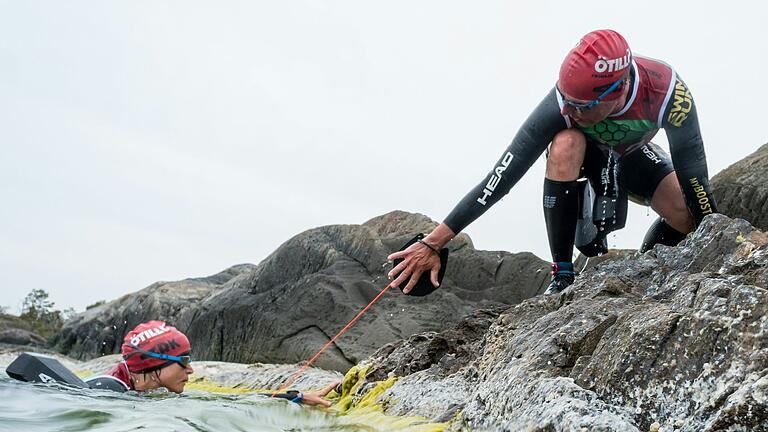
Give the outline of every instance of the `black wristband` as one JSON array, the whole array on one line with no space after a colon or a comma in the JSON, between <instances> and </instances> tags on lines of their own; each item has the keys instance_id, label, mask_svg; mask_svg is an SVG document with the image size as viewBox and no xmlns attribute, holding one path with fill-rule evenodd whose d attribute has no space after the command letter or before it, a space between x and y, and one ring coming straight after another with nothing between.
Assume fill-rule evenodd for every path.
<instances>
[{"instance_id":1,"label":"black wristband","mask_svg":"<svg viewBox=\"0 0 768 432\"><path fill-rule=\"evenodd\" d=\"M437 249L430 245L422 239L419 239L418 242L419 243L424 245L439 256L440 254L440 253Z\"/></svg>"}]
</instances>

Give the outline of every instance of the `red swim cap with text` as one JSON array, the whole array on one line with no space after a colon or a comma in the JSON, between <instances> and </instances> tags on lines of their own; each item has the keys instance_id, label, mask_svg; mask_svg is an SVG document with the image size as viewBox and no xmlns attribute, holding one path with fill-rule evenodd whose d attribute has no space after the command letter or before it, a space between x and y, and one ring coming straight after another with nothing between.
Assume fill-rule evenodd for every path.
<instances>
[{"instance_id":1,"label":"red swim cap with text","mask_svg":"<svg viewBox=\"0 0 768 432\"><path fill-rule=\"evenodd\" d=\"M632 58L630 49L625 39L618 33L612 30L597 30L584 35L577 45L567 55L560 68L558 86L560 90L571 98L586 101L594 100L614 83L628 74ZM605 101L617 98L622 93L617 91L604 96Z\"/></svg>"},{"instance_id":2,"label":"red swim cap with text","mask_svg":"<svg viewBox=\"0 0 768 432\"><path fill-rule=\"evenodd\" d=\"M134 347L155 353L176 356L189 354L191 349L188 338L180 331L162 321L150 321L138 325L132 330L128 332L124 338L122 346L122 355L130 371L135 373L153 369L164 364L168 360L151 357L138 351Z\"/></svg>"}]
</instances>

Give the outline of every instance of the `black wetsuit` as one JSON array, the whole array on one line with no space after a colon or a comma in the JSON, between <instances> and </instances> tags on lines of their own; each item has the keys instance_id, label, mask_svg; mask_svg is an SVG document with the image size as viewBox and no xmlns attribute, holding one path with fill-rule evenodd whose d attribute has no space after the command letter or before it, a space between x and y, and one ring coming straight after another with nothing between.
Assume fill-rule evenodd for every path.
<instances>
[{"instance_id":1,"label":"black wetsuit","mask_svg":"<svg viewBox=\"0 0 768 432\"><path fill-rule=\"evenodd\" d=\"M561 115L562 97L554 87L528 118L488 175L459 202L443 222L457 234L485 212L508 192L546 149L557 133L568 128L577 127L586 135L588 145L582 174L590 179L596 194L613 193L617 196L622 194L647 206L659 182L674 169L696 225L708 214L716 211L715 202L710 188L704 149L693 99L684 83L669 66L659 61L636 56L632 63L627 103L622 110L593 126L584 129L573 123L569 117ZM672 158L650 140L661 127L667 132ZM614 191L607 191L606 174L613 175Z\"/></svg>"}]
</instances>

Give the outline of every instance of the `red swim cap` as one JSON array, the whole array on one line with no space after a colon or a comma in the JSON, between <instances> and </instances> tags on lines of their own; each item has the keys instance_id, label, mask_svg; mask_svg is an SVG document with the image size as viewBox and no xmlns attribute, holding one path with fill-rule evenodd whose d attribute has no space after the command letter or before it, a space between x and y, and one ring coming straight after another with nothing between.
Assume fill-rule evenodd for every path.
<instances>
[{"instance_id":1,"label":"red swim cap","mask_svg":"<svg viewBox=\"0 0 768 432\"><path fill-rule=\"evenodd\" d=\"M122 346L122 354L129 370L135 373L154 369L168 362L168 360L156 358L143 354L134 348L135 347L145 351L176 356L189 354L191 349L188 338L178 330L162 321L150 321L138 325L126 334Z\"/></svg>"},{"instance_id":2,"label":"red swim cap","mask_svg":"<svg viewBox=\"0 0 768 432\"><path fill-rule=\"evenodd\" d=\"M632 58L630 49L625 39L618 33L612 30L597 30L584 35L577 45L567 55L560 68L558 86L561 91L572 98L585 101L590 101L595 99L612 84L626 75L629 71ZM620 96L621 91L614 91L604 97L605 100L611 100Z\"/></svg>"}]
</instances>

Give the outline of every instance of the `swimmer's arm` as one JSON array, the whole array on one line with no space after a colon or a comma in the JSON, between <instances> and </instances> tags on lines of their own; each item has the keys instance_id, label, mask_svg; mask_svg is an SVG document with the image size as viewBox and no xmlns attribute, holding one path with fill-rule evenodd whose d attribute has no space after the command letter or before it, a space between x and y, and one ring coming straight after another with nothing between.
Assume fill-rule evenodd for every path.
<instances>
[{"instance_id":1,"label":"swimmer's arm","mask_svg":"<svg viewBox=\"0 0 768 432\"><path fill-rule=\"evenodd\" d=\"M340 380L336 380L318 392L308 393L303 393L299 391L293 390L287 392L274 395L274 397L279 398L286 399L296 403L301 403L309 405L321 405L325 407L331 407L331 402L324 399L323 398L340 384ZM271 396L271 394L263 394L267 396Z\"/></svg>"}]
</instances>

